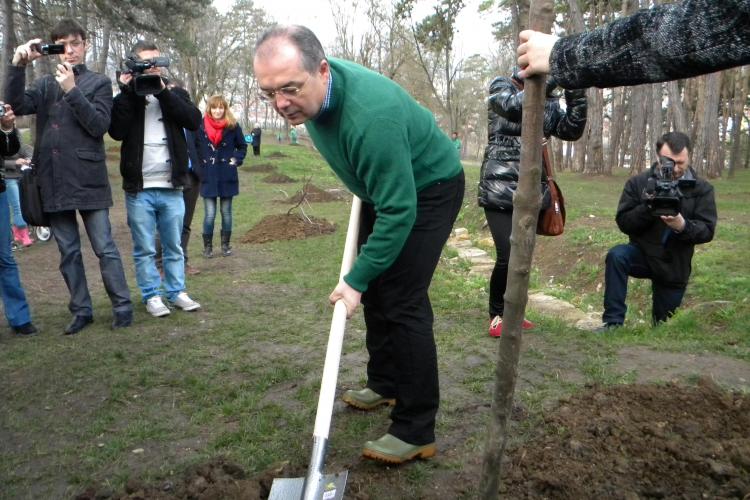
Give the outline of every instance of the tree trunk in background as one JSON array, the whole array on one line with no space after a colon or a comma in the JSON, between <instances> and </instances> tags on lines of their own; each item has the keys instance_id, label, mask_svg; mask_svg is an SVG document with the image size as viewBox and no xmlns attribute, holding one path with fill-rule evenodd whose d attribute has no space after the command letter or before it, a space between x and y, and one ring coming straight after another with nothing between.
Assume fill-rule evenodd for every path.
<instances>
[{"instance_id":1,"label":"tree trunk in background","mask_svg":"<svg viewBox=\"0 0 750 500\"><path fill-rule=\"evenodd\" d=\"M588 130L587 147L588 155L584 173L601 174L604 169L603 140L603 120L604 108L602 90L597 88L592 88L587 91L588 97Z\"/></svg>"},{"instance_id":2,"label":"tree trunk in background","mask_svg":"<svg viewBox=\"0 0 750 500\"><path fill-rule=\"evenodd\" d=\"M748 76L750 73L746 68L738 68L734 70L734 88L731 115L732 128L731 135L731 150L728 168L728 178L734 177L735 170L740 167L741 156L742 128L742 123L744 108L747 99L748 91Z\"/></svg>"},{"instance_id":3,"label":"tree trunk in background","mask_svg":"<svg viewBox=\"0 0 750 500\"><path fill-rule=\"evenodd\" d=\"M612 111L609 122L609 137L606 161L602 172L606 175L611 175L614 167L618 165L619 152L624 128L624 89L621 87L612 90Z\"/></svg>"},{"instance_id":4,"label":"tree trunk in background","mask_svg":"<svg viewBox=\"0 0 750 500\"><path fill-rule=\"evenodd\" d=\"M3 49L2 53L3 59L3 64L0 64L0 89L4 89L7 61L11 61L16 47L19 45L16 36L15 16L13 14L14 0L3 0L2 7L2 13L4 21L3 26Z\"/></svg>"},{"instance_id":5,"label":"tree trunk in background","mask_svg":"<svg viewBox=\"0 0 750 500\"><path fill-rule=\"evenodd\" d=\"M682 102L682 96L678 81L671 81L666 83L666 85L669 101L669 109L671 113L673 126L672 125L672 130L682 132L690 136L690 128L688 122L686 111Z\"/></svg>"},{"instance_id":6,"label":"tree trunk in background","mask_svg":"<svg viewBox=\"0 0 750 500\"><path fill-rule=\"evenodd\" d=\"M717 168L717 166L708 165L707 162L713 153L712 148L718 143L711 140L713 135L718 135L718 105L721 80L720 73L713 73L709 75L699 77L698 94L698 102L694 116L694 148L692 152L691 163L701 174L706 175Z\"/></svg>"},{"instance_id":7,"label":"tree trunk in background","mask_svg":"<svg viewBox=\"0 0 750 500\"><path fill-rule=\"evenodd\" d=\"M107 19L103 20L102 41L101 47L96 64L96 71L105 74L107 69L107 62L109 54L111 31L111 26Z\"/></svg>"},{"instance_id":8,"label":"tree trunk in background","mask_svg":"<svg viewBox=\"0 0 750 500\"><path fill-rule=\"evenodd\" d=\"M646 84L633 88L631 96L630 109L631 123L629 137L629 147L631 175L642 172L646 165L646 161L647 136L646 123L647 105L646 98L650 96L650 88Z\"/></svg>"},{"instance_id":9,"label":"tree trunk in background","mask_svg":"<svg viewBox=\"0 0 750 500\"><path fill-rule=\"evenodd\" d=\"M665 132L663 123L662 110L662 101L663 99L662 84L657 83L649 85L651 92L651 103L649 115L649 140L648 145L649 159L649 163L653 163L656 159L656 154L654 146L661 135Z\"/></svg>"},{"instance_id":10,"label":"tree trunk in background","mask_svg":"<svg viewBox=\"0 0 750 500\"><path fill-rule=\"evenodd\" d=\"M724 73L718 72L708 75L707 90L707 99L706 103L707 113L706 119L704 123L705 128L706 152L705 156L706 160L706 175L711 178L715 178L720 176L724 167L724 159L723 150L720 143L720 134L718 129L719 119L719 108L721 88Z\"/></svg>"}]
</instances>

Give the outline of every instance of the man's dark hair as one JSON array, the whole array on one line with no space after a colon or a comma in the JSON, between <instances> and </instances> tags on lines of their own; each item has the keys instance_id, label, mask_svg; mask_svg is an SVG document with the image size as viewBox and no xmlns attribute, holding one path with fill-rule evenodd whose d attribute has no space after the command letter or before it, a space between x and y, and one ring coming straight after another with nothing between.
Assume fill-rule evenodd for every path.
<instances>
[{"instance_id":1,"label":"man's dark hair","mask_svg":"<svg viewBox=\"0 0 750 500\"><path fill-rule=\"evenodd\" d=\"M280 25L275 25L264 32L258 39L255 46L255 51L257 55L259 51L263 54L261 47L265 42L275 38L284 38L289 40L301 53L303 67L307 72L312 73L318 70L319 65L322 60L326 59L325 53L321 43L314 33L307 27L300 25L292 25L288 26Z\"/></svg>"},{"instance_id":2,"label":"man's dark hair","mask_svg":"<svg viewBox=\"0 0 750 500\"><path fill-rule=\"evenodd\" d=\"M662 135L656 143L656 152L659 152L666 143L672 152L676 154L681 152L684 149L691 150L691 145L689 137L685 134L681 132L670 132Z\"/></svg>"},{"instance_id":3,"label":"man's dark hair","mask_svg":"<svg viewBox=\"0 0 750 500\"><path fill-rule=\"evenodd\" d=\"M80 35L82 40L86 40L86 33L82 26L77 21L67 18L59 21L52 29L50 33L50 41L54 42L65 38L68 36Z\"/></svg>"},{"instance_id":4,"label":"man's dark hair","mask_svg":"<svg viewBox=\"0 0 750 500\"><path fill-rule=\"evenodd\" d=\"M136 42L132 48L131 52L135 57L139 53L143 51L147 51L160 50L154 42L144 40L140 40Z\"/></svg>"}]
</instances>

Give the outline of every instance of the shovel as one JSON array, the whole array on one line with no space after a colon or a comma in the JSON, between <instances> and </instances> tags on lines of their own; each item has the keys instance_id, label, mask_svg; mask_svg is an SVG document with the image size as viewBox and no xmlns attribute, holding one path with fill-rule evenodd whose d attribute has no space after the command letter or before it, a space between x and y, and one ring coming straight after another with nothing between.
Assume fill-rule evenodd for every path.
<instances>
[{"instance_id":1,"label":"shovel","mask_svg":"<svg viewBox=\"0 0 750 500\"><path fill-rule=\"evenodd\" d=\"M306 478L274 478L268 500L342 500L349 471L345 470L336 474L324 474L323 470L333 407L347 313L343 299L335 303L324 365L313 436L313 446ZM351 268L356 255L361 205L361 200L354 195L352 204L340 274L340 278L347 274Z\"/></svg>"}]
</instances>

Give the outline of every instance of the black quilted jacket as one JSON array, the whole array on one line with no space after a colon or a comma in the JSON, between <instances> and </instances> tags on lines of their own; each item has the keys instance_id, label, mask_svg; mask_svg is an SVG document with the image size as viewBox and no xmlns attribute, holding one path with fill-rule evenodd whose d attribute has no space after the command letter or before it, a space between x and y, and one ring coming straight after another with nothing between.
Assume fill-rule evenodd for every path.
<instances>
[{"instance_id":1,"label":"black quilted jacket","mask_svg":"<svg viewBox=\"0 0 750 500\"><path fill-rule=\"evenodd\" d=\"M512 210L513 194L517 187L520 162L520 144L523 91L516 88L511 79L507 77L497 77L490 83L488 105L488 143L481 168L478 195L479 206L499 210ZM580 138L586 125L587 101L583 91L565 91L566 110L562 110L558 98L548 98L545 104L544 131L545 137L553 136L570 141Z\"/></svg>"},{"instance_id":2,"label":"black quilted jacket","mask_svg":"<svg viewBox=\"0 0 750 500\"><path fill-rule=\"evenodd\" d=\"M550 58L551 74L563 88L611 87L664 81L690 77L750 63L750 0L686 0L672 4L660 5L634 14L588 32L562 37L554 45Z\"/></svg>"}]
</instances>

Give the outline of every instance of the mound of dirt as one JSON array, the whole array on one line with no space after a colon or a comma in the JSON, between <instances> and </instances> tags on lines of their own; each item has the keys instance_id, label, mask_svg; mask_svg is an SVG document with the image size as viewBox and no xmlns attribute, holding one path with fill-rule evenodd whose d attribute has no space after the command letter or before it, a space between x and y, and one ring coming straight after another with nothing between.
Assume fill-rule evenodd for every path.
<instances>
[{"instance_id":1,"label":"mound of dirt","mask_svg":"<svg viewBox=\"0 0 750 500\"><path fill-rule=\"evenodd\" d=\"M283 158L288 158L289 156L283 153L276 151L278 152L272 152L266 157L274 159Z\"/></svg>"},{"instance_id":2,"label":"mound of dirt","mask_svg":"<svg viewBox=\"0 0 750 500\"><path fill-rule=\"evenodd\" d=\"M289 183L296 182L296 180L289 177L283 174L276 173L267 176L262 179L263 182L268 183Z\"/></svg>"},{"instance_id":3,"label":"mound of dirt","mask_svg":"<svg viewBox=\"0 0 750 500\"><path fill-rule=\"evenodd\" d=\"M245 166L239 167L244 171L252 173L267 173L276 171L277 167L271 164L266 163L264 164L260 164L252 166Z\"/></svg>"},{"instance_id":4,"label":"mound of dirt","mask_svg":"<svg viewBox=\"0 0 750 500\"><path fill-rule=\"evenodd\" d=\"M627 499L644 498L746 498L750 490L750 397L723 392L707 380L698 387L639 385L628 385L591 389L561 402L559 407L543 420L542 435L511 452L502 496L509 498L545 498L554 499L599 498Z\"/></svg>"},{"instance_id":5,"label":"mound of dirt","mask_svg":"<svg viewBox=\"0 0 750 500\"><path fill-rule=\"evenodd\" d=\"M336 225L325 220L310 217L310 221L304 219L301 215L293 214L276 214L265 217L246 233L241 239L241 243L264 243L273 241L303 239L320 235L333 233L336 229Z\"/></svg>"},{"instance_id":6,"label":"mound of dirt","mask_svg":"<svg viewBox=\"0 0 750 500\"><path fill-rule=\"evenodd\" d=\"M312 184L307 184L305 188L306 194L306 200L309 202L326 202L337 201L341 199L341 196L324 190ZM300 202L304 193L300 189L296 194L284 201L284 203L288 203L295 204Z\"/></svg>"}]
</instances>

